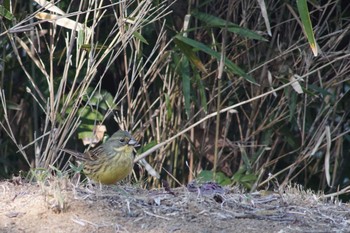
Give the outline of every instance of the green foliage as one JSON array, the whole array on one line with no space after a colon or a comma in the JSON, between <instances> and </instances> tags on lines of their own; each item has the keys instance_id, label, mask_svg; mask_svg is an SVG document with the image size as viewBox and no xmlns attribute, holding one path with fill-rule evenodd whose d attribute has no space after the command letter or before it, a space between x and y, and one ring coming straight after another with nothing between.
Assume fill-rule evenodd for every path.
<instances>
[{"instance_id":1,"label":"green foliage","mask_svg":"<svg viewBox=\"0 0 350 233\"><path fill-rule=\"evenodd\" d=\"M85 94L82 99L82 106L75 106L73 101L70 101L68 106L63 114L64 115L58 114L58 118L61 123L68 115L72 114L76 117L80 119L81 123L79 125L77 129L79 139L93 138L93 133L96 129L96 125L100 124L104 119L104 114L109 110L117 110L117 107L111 94L105 90L96 91L94 88L91 87L87 89ZM68 97L66 94L62 100L61 108ZM73 96L73 100L78 97ZM78 111L75 111L75 108L78 108Z\"/></svg>"},{"instance_id":2,"label":"green foliage","mask_svg":"<svg viewBox=\"0 0 350 233\"><path fill-rule=\"evenodd\" d=\"M50 175L50 171L48 169L42 168L35 168L30 170L30 180L32 180L41 183L45 183L45 182L48 178Z\"/></svg>"},{"instance_id":3,"label":"green foliage","mask_svg":"<svg viewBox=\"0 0 350 233\"><path fill-rule=\"evenodd\" d=\"M204 13L197 11L195 11L191 13L194 17L198 19L204 23L204 27L210 27L223 29L227 28L228 31L241 36L246 37L249 39L254 39L264 41L269 41L257 33L253 31L246 28L241 27L238 25L233 23L214 16L209 14Z\"/></svg>"},{"instance_id":4,"label":"green foliage","mask_svg":"<svg viewBox=\"0 0 350 233\"><path fill-rule=\"evenodd\" d=\"M257 180L257 176L248 172L246 169L247 168L241 168L236 172L232 178L232 181L237 184L239 184L246 188L247 190L251 190L251 189L253 185Z\"/></svg>"},{"instance_id":5,"label":"green foliage","mask_svg":"<svg viewBox=\"0 0 350 233\"><path fill-rule=\"evenodd\" d=\"M221 54L220 53L213 50L209 47L202 43L189 38L178 35L175 38L191 47L194 49L201 51L215 58L219 61L220 59ZM253 77L247 74L239 67L231 61L229 59L225 58L224 62L226 66L228 69L228 71L243 77L247 80L251 82L256 84L256 82ZM185 53L185 49L181 51Z\"/></svg>"},{"instance_id":6,"label":"green foliage","mask_svg":"<svg viewBox=\"0 0 350 233\"><path fill-rule=\"evenodd\" d=\"M83 163L81 163L77 166L71 162L69 160L69 166L74 173L75 174L79 174L83 171L83 167L84 167Z\"/></svg>"},{"instance_id":7,"label":"green foliage","mask_svg":"<svg viewBox=\"0 0 350 233\"><path fill-rule=\"evenodd\" d=\"M11 13L5 5L4 3L4 5L0 5L0 16L6 18L8 20L13 20L14 18L13 14L11 14ZM8 2L10 1L6 1L4 2Z\"/></svg>"},{"instance_id":8,"label":"green foliage","mask_svg":"<svg viewBox=\"0 0 350 233\"><path fill-rule=\"evenodd\" d=\"M349 175L344 161L348 161L349 84L347 80L349 67L348 40L349 17L343 4L333 1L325 5L314 2L308 6L306 1L265 1L265 10L254 0L229 2L225 1L178 1L168 9L165 1L132 1L128 4L113 5L109 2L101 2L102 8L93 8L99 4L76 3L62 0L56 5L69 15L74 12L73 21L77 18L82 27L94 30L90 36L87 31L71 29L31 16L29 1L20 1L12 13L7 0L0 6L0 14L3 18L1 31L7 34L0 41L1 60L1 87L4 91L0 113L1 135L0 171L8 176L22 166L23 161L34 168L45 168L48 172L70 167L59 149L68 145L73 148L69 139L77 134L79 139L90 137L97 124L106 124L109 131L116 130L105 122L109 120L122 128L130 130L144 144L137 153L145 153L162 142L167 142L151 155L153 165L173 187L177 185L171 175L184 184L193 175L206 181L214 179L222 185L239 183L248 189L262 187L273 179L307 183L316 180L316 185L309 185L324 190L324 156L314 156L325 154L326 141L319 141L328 126L331 134L330 172L333 180L332 187L343 186ZM218 174L211 171L215 145L220 151ZM316 40L323 55L316 58L308 51L305 37L316 49ZM301 91L297 93L290 80L301 77L297 83ZM215 126L219 127L219 142L215 144ZM21 160L15 152L24 145ZM36 12L49 12L34 4ZM224 68L220 74L219 64L223 56ZM305 33L295 16L298 11ZM188 130L173 140L168 140L183 130ZM214 116L220 111L220 122L216 122ZM271 26L272 37L268 36L268 22ZM263 11L268 13L268 18L262 18ZM82 168L72 168L76 173ZM141 179L148 174L140 174Z\"/></svg>"},{"instance_id":9,"label":"green foliage","mask_svg":"<svg viewBox=\"0 0 350 233\"><path fill-rule=\"evenodd\" d=\"M318 54L318 51L317 44L315 39L311 22L310 18L310 14L307 5L307 1L305 0L297 0L297 5L301 20L303 25L303 29L305 30L305 33L311 48L315 56L319 55Z\"/></svg>"},{"instance_id":10,"label":"green foliage","mask_svg":"<svg viewBox=\"0 0 350 233\"><path fill-rule=\"evenodd\" d=\"M148 150L157 145L157 142L156 141L152 141L148 143L147 144L142 146L141 148L137 150L138 154L140 154Z\"/></svg>"},{"instance_id":11,"label":"green foliage","mask_svg":"<svg viewBox=\"0 0 350 233\"><path fill-rule=\"evenodd\" d=\"M203 183L211 181L214 181L221 185L229 185L232 183L231 179L226 176L225 175L225 174L221 172L217 172L214 176L214 174L212 171L204 170L198 174L197 179L198 181Z\"/></svg>"},{"instance_id":12,"label":"green foliage","mask_svg":"<svg viewBox=\"0 0 350 233\"><path fill-rule=\"evenodd\" d=\"M180 77L182 77L182 92L184 96L184 101L185 109L188 119L190 115L191 91L191 87L190 72L189 62L187 58L185 57L183 57L181 62L180 63L179 69L178 74L179 72Z\"/></svg>"}]
</instances>

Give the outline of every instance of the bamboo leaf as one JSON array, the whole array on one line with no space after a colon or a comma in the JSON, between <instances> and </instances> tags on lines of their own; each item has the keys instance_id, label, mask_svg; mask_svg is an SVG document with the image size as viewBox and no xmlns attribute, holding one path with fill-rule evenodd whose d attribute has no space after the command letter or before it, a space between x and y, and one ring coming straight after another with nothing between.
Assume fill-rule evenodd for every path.
<instances>
[{"instance_id":1,"label":"bamboo leaf","mask_svg":"<svg viewBox=\"0 0 350 233\"><path fill-rule=\"evenodd\" d=\"M209 112L208 111L207 102L207 100L205 92L205 86L204 86L202 81L198 73L193 77L195 78L199 93L200 97L201 105L205 113Z\"/></svg>"},{"instance_id":2,"label":"bamboo leaf","mask_svg":"<svg viewBox=\"0 0 350 233\"><path fill-rule=\"evenodd\" d=\"M166 108L167 112L166 110L167 116L167 120L170 121L172 117L173 112L173 108L172 108L169 96L167 93L164 93L166 104Z\"/></svg>"},{"instance_id":3,"label":"bamboo leaf","mask_svg":"<svg viewBox=\"0 0 350 233\"><path fill-rule=\"evenodd\" d=\"M264 19L267 30L269 36L272 36L270 24L267 12L266 5L264 0L258 0L258 3L260 7L262 14L262 15Z\"/></svg>"},{"instance_id":4,"label":"bamboo leaf","mask_svg":"<svg viewBox=\"0 0 350 233\"><path fill-rule=\"evenodd\" d=\"M268 41L266 39L257 33L248 29L240 27L239 25L232 23L222 19L209 14L202 13L197 11L195 11L191 14L199 20L203 22L208 26L213 27L225 28L227 24L227 30L231 32L248 38L253 39L264 41Z\"/></svg>"},{"instance_id":5,"label":"bamboo leaf","mask_svg":"<svg viewBox=\"0 0 350 233\"><path fill-rule=\"evenodd\" d=\"M202 43L189 38L184 37L180 35L176 35L175 38L190 46L191 47L201 51L210 55L218 60L220 60L221 55L220 53L213 50L204 44ZM255 80L249 75L247 74L239 67L231 61L225 57L225 65L228 69L228 71L229 71L240 76L244 78L248 81L252 83L257 84Z\"/></svg>"},{"instance_id":6,"label":"bamboo leaf","mask_svg":"<svg viewBox=\"0 0 350 233\"><path fill-rule=\"evenodd\" d=\"M13 14L2 5L0 5L0 16L4 17L9 20L15 19L14 18Z\"/></svg>"},{"instance_id":7,"label":"bamboo leaf","mask_svg":"<svg viewBox=\"0 0 350 233\"><path fill-rule=\"evenodd\" d=\"M291 75L289 79L289 81L294 81L296 82L293 82L291 85L294 90L299 94L303 94L304 92L301 85L300 85L299 81L296 81L299 78L300 78L300 76L295 74L296 75ZM303 81L302 78L300 81Z\"/></svg>"},{"instance_id":8,"label":"bamboo leaf","mask_svg":"<svg viewBox=\"0 0 350 233\"><path fill-rule=\"evenodd\" d=\"M297 0L297 5L300 17L303 25L304 33L305 33L308 40L310 46L313 52L314 56L317 56L318 54L318 49L316 41L314 35L310 18L310 14L308 9L306 0Z\"/></svg>"},{"instance_id":9,"label":"bamboo leaf","mask_svg":"<svg viewBox=\"0 0 350 233\"><path fill-rule=\"evenodd\" d=\"M56 15L43 12L40 12L36 14L35 17L42 20L47 20L48 22L55 23L60 26L64 27L71 30L82 31L86 30L88 35L92 34L91 33L91 29L89 27L85 27L83 24L78 22L74 20L72 20L66 17Z\"/></svg>"},{"instance_id":10,"label":"bamboo leaf","mask_svg":"<svg viewBox=\"0 0 350 233\"><path fill-rule=\"evenodd\" d=\"M182 89L184 97L185 107L185 111L188 118L190 117L190 112L191 94L191 88L190 71L189 62L187 58L185 57L184 56L181 62L180 70L182 79Z\"/></svg>"},{"instance_id":11,"label":"bamboo leaf","mask_svg":"<svg viewBox=\"0 0 350 233\"><path fill-rule=\"evenodd\" d=\"M220 172L217 172L215 176L213 172L208 170L204 170L199 173L197 178L199 182L204 183L212 181L214 181L221 185L229 185L232 183L231 179L227 177L224 173Z\"/></svg>"},{"instance_id":12,"label":"bamboo leaf","mask_svg":"<svg viewBox=\"0 0 350 233\"><path fill-rule=\"evenodd\" d=\"M297 96L296 92L290 92L290 90L288 90L289 94L289 121L291 122L293 119L295 115L296 110L298 101L297 100Z\"/></svg>"},{"instance_id":13,"label":"bamboo leaf","mask_svg":"<svg viewBox=\"0 0 350 233\"><path fill-rule=\"evenodd\" d=\"M192 47L182 41L175 38L174 42L178 47L185 55L191 62L193 64L202 72L204 73L208 73L207 72L205 68L205 67L192 49Z\"/></svg>"},{"instance_id":14,"label":"bamboo leaf","mask_svg":"<svg viewBox=\"0 0 350 233\"><path fill-rule=\"evenodd\" d=\"M138 39L145 44L149 45L149 43L147 41L139 32L135 31L136 32L133 32L134 37Z\"/></svg>"},{"instance_id":15,"label":"bamboo leaf","mask_svg":"<svg viewBox=\"0 0 350 233\"><path fill-rule=\"evenodd\" d=\"M33 0L36 2L44 8L45 8L45 9L58 14L61 15L65 15L65 12L61 10L61 9L57 7L53 4L45 0Z\"/></svg>"},{"instance_id":16,"label":"bamboo leaf","mask_svg":"<svg viewBox=\"0 0 350 233\"><path fill-rule=\"evenodd\" d=\"M88 104L99 108L106 111L110 109L116 109L117 107L115 103L114 104L114 99L113 97L108 91L104 90L94 91L94 88L90 87L89 87L86 92L86 95L83 96L83 100L87 102L88 102Z\"/></svg>"}]
</instances>

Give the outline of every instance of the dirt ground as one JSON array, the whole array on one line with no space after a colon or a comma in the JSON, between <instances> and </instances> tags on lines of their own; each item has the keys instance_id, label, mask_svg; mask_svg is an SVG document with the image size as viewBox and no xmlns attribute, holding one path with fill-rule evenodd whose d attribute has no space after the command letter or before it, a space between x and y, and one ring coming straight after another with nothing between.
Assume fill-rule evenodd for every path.
<instances>
[{"instance_id":1,"label":"dirt ground","mask_svg":"<svg viewBox=\"0 0 350 233\"><path fill-rule=\"evenodd\" d=\"M153 190L145 190L130 186L103 186L102 190L98 187L73 187L70 183L54 182L49 185L43 185L2 181L0 185L0 232L16 233L21 232L174 232L297 232L350 232L350 213L348 204L337 204L320 201L320 197L310 192L305 192L296 187L287 189L283 194L269 192L243 193L237 188L224 188L212 183L203 185L194 184L190 186L168 190L161 189Z\"/></svg>"}]
</instances>

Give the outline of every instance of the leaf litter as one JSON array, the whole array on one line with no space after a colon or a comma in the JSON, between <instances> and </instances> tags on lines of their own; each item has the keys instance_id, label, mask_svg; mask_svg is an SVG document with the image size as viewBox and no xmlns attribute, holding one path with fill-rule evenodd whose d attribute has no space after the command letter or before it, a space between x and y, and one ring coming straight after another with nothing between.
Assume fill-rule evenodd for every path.
<instances>
[{"instance_id":1,"label":"leaf litter","mask_svg":"<svg viewBox=\"0 0 350 233\"><path fill-rule=\"evenodd\" d=\"M101 189L98 185L93 187L66 185L60 187L60 198L53 194L58 192L49 186L25 183L17 185L4 180L0 185L0 232L46 232L50 230L54 232L204 232L312 232L346 232L349 228L349 204L336 201L324 201L321 196L309 191L305 191L299 186L288 187L281 193L266 191L248 193L237 187L223 187L214 182L200 183L193 182L185 187L171 188L167 186L163 188L148 190L128 185L104 186ZM64 205L60 204L64 200Z\"/></svg>"}]
</instances>

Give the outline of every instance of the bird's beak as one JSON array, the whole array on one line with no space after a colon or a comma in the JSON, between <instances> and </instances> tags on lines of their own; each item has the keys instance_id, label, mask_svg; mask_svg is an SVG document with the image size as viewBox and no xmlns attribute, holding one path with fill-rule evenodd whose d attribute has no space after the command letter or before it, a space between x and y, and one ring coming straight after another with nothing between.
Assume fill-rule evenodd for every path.
<instances>
[{"instance_id":1,"label":"bird's beak","mask_svg":"<svg viewBox=\"0 0 350 233\"><path fill-rule=\"evenodd\" d=\"M131 138L128 143L128 145L130 145L134 147L138 147L141 145L139 144L138 143L135 139Z\"/></svg>"}]
</instances>

